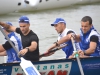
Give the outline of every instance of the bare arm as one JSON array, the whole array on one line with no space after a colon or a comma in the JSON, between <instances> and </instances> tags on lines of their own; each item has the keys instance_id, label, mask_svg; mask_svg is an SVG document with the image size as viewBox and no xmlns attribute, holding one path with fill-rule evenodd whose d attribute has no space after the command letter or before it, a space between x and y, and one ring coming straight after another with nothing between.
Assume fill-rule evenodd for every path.
<instances>
[{"instance_id":1,"label":"bare arm","mask_svg":"<svg viewBox=\"0 0 100 75\"><path fill-rule=\"evenodd\" d=\"M56 44L58 43L53 43L55 44L51 44L53 45L49 47L47 51L47 52L52 50L52 49L57 47L60 46Z\"/></svg>"},{"instance_id":2,"label":"bare arm","mask_svg":"<svg viewBox=\"0 0 100 75\"><path fill-rule=\"evenodd\" d=\"M82 52L83 54L88 55L89 55L95 52L97 45L97 44L99 41L99 40L98 36L94 35L93 34L90 38L90 42L89 47L86 51L85 49L84 54L83 52L83 51L79 51Z\"/></svg>"},{"instance_id":3,"label":"bare arm","mask_svg":"<svg viewBox=\"0 0 100 75\"><path fill-rule=\"evenodd\" d=\"M16 27L8 25L8 24L1 22L0 21L0 25L5 28L11 31L14 31L15 33Z\"/></svg>"},{"instance_id":4,"label":"bare arm","mask_svg":"<svg viewBox=\"0 0 100 75\"><path fill-rule=\"evenodd\" d=\"M47 51L49 51L54 48L60 45L61 44L62 44L70 40L71 40L71 38L74 33L73 31L69 31L71 32L69 33L64 37L63 37L57 42L50 47ZM76 38L74 39L78 41L80 40L80 35L75 35Z\"/></svg>"},{"instance_id":5,"label":"bare arm","mask_svg":"<svg viewBox=\"0 0 100 75\"><path fill-rule=\"evenodd\" d=\"M29 51L35 51L37 47L37 42L33 41L32 43L31 41L31 46L29 46Z\"/></svg>"},{"instance_id":6,"label":"bare arm","mask_svg":"<svg viewBox=\"0 0 100 75\"><path fill-rule=\"evenodd\" d=\"M0 52L6 51L5 50L1 44L0 46Z\"/></svg>"},{"instance_id":7,"label":"bare arm","mask_svg":"<svg viewBox=\"0 0 100 75\"><path fill-rule=\"evenodd\" d=\"M86 50L85 49L85 54L89 55L90 54L94 53L96 48L97 44L96 42L90 42L89 48Z\"/></svg>"},{"instance_id":8,"label":"bare arm","mask_svg":"<svg viewBox=\"0 0 100 75\"><path fill-rule=\"evenodd\" d=\"M6 54L7 56L6 51L2 51L4 52L0 52L0 56L6 56Z\"/></svg>"},{"instance_id":9,"label":"bare arm","mask_svg":"<svg viewBox=\"0 0 100 75\"><path fill-rule=\"evenodd\" d=\"M81 41L80 36L81 35L76 35L75 41L76 40L77 42Z\"/></svg>"},{"instance_id":10,"label":"bare arm","mask_svg":"<svg viewBox=\"0 0 100 75\"><path fill-rule=\"evenodd\" d=\"M64 37L62 37L59 41L55 43L50 47L49 48L47 51L47 52L53 49L54 48L59 46L59 45L64 43L70 40L71 36L71 34L69 34Z\"/></svg>"},{"instance_id":11,"label":"bare arm","mask_svg":"<svg viewBox=\"0 0 100 75\"><path fill-rule=\"evenodd\" d=\"M74 33L71 33L67 35L61 39L56 43L61 44L70 40L71 40L71 38L73 34ZM80 35L75 35L75 39L78 43L80 40Z\"/></svg>"},{"instance_id":12,"label":"bare arm","mask_svg":"<svg viewBox=\"0 0 100 75\"><path fill-rule=\"evenodd\" d=\"M59 40L57 43L59 45L68 41L71 39L71 34L69 34Z\"/></svg>"},{"instance_id":13,"label":"bare arm","mask_svg":"<svg viewBox=\"0 0 100 75\"><path fill-rule=\"evenodd\" d=\"M28 51L29 50L31 52L36 50L37 46L37 42L34 41L30 43L32 44L27 48L29 49L26 48L22 49L19 53L19 55L25 55Z\"/></svg>"}]
</instances>

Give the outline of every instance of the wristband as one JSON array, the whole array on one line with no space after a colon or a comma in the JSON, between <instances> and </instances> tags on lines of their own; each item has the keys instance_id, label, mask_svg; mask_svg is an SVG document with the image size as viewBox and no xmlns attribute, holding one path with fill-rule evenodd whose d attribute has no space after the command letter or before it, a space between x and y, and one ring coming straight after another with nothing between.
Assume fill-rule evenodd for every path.
<instances>
[{"instance_id":1,"label":"wristband","mask_svg":"<svg viewBox=\"0 0 100 75\"><path fill-rule=\"evenodd\" d=\"M84 54L85 55L86 55L85 50L83 50Z\"/></svg>"},{"instance_id":2,"label":"wristband","mask_svg":"<svg viewBox=\"0 0 100 75\"><path fill-rule=\"evenodd\" d=\"M28 50L29 53L29 47L24 48Z\"/></svg>"}]
</instances>

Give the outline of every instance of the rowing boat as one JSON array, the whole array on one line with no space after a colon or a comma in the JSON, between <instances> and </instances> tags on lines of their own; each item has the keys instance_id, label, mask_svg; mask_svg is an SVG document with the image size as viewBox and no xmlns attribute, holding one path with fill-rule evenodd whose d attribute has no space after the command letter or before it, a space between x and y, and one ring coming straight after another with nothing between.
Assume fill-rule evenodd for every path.
<instances>
[{"instance_id":1,"label":"rowing boat","mask_svg":"<svg viewBox=\"0 0 100 75\"><path fill-rule=\"evenodd\" d=\"M24 0L0 0L0 15L5 14L11 13L21 9L24 8L25 2L24 4Z\"/></svg>"},{"instance_id":2,"label":"rowing boat","mask_svg":"<svg viewBox=\"0 0 100 75\"><path fill-rule=\"evenodd\" d=\"M37 4L35 4L35 6L30 4L26 4L26 7L20 10L21 11L36 11L50 9L59 8L69 6L77 3L81 1L79 0L27 0L25 1L29 1L29 3L33 3L32 2ZM36 2L39 1L38 3ZM30 2L30 1L31 1L31 2Z\"/></svg>"},{"instance_id":3,"label":"rowing boat","mask_svg":"<svg viewBox=\"0 0 100 75\"><path fill-rule=\"evenodd\" d=\"M44 60L40 61L34 62L33 63L37 69L41 74L42 75L81 75L80 72L77 62L77 60L75 59L58 59L56 60L48 60L42 61ZM100 75L100 57L92 57L88 58L83 58L79 59L81 60L83 70L85 75ZM22 69L19 64L20 63L2 63L4 64L0 64L0 75L25 75Z\"/></svg>"},{"instance_id":4,"label":"rowing boat","mask_svg":"<svg viewBox=\"0 0 100 75\"><path fill-rule=\"evenodd\" d=\"M18 11L24 11L25 12L25 11L40 11L40 10L46 10L47 9L48 10L48 9L62 8L63 7L71 6L75 4L91 4L91 3L100 2L100 0L26 0L26 1L29 1L29 3L31 3L31 4L28 4L26 3L26 7L21 9L21 10ZM32 4L33 3L33 4Z\"/></svg>"}]
</instances>

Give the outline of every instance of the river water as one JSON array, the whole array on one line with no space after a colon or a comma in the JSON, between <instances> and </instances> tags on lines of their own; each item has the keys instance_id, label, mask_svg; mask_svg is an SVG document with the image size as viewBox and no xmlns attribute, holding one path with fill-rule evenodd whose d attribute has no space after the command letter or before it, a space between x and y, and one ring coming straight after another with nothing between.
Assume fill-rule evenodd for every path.
<instances>
[{"instance_id":1,"label":"river water","mask_svg":"<svg viewBox=\"0 0 100 75\"><path fill-rule=\"evenodd\" d=\"M28 18L29 16L31 27L30 25L30 29L31 29L36 33L37 33L38 36L40 40L40 48L39 46L40 50L40 53L44 53L52 44L54 42L57 40L58 35L53 26L52 28L50 24L58 17L64 18L66 20L67 24L67 28L70 28L76 31L76 33L79 33L80 31L79 32L80 28L80 22L82 17L87 16L91 16L93 20L93 24L96 29L100 32L100 27L99 29L100 25L99 27L100 23L100 3L94 3L96 4L87 5L89 4L85 5L74 5L69 7L57 9L48 10L35 12L21 12L11 13L7 15L1 15L0 17L0 21L7 22L5 21L9 21L13 23L13 25L19 27L18 22L19 17L23 15L27 16ZM57 51L54 55L47 57L42 58L41 60L55 59L65 57L65 55L63 51L62 50L58 50L60 51ZM1 44L4 43L4 39L3 41L4 37L3 35L0 31L0 42ZM20 37L18 34L17 35Z\"/></svg>"}]
</instances>

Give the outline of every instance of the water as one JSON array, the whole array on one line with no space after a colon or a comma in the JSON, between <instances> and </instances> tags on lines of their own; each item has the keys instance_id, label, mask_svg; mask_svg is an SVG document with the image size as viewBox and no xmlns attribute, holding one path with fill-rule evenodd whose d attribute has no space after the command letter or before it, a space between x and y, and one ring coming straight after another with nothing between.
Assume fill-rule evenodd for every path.
<instances>
[{"instance_id":1,"label":"water","mask_svg":"<svg viewBox=\"0 0 100 75\"><path fill-rule=\"evenodd\" d=\"M55 19L55 18L60 17L64 18L66 20L67 24L67 28L70 28L76 31L76 33L79 33L80 25L81 18L85 16L91 16L93 20L93 24L96 29L100 32L100 27L99 29L100 21L100 3L96 3L98 4L84 5L76 5L64 8L56 9L52 10L48 10L36 12L21 12L23 13L19 12L21 13L18 12L9 14L4 16L5 15L0 16L0 21L7 22L5 21L10 21L14 24L13 25L18 27L19 26L18 23L18 18L23 15L25 15L29 17L31 25L30 28L31 29L39 36L40 42L40 53L44 53L52 44L54 42L57 40L58 35L53 26L52 28L50 25ZM63 57L65 57L65 55L63 51L62 50L58 50L60 51L57 51L54 55L40 59L42 60L55 59ZM3 38L4 40L4 35L3 37L2 33L0 33L1 37L0 35L0 42L1 44L4 43ZM18 36L20 37L19 34Z\"/></svg>"}]
</instances>

